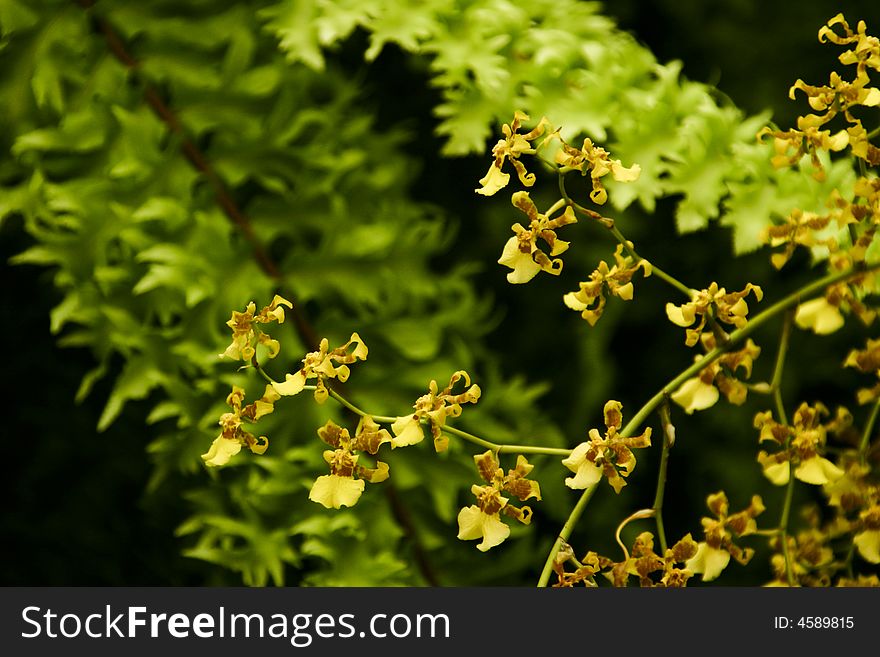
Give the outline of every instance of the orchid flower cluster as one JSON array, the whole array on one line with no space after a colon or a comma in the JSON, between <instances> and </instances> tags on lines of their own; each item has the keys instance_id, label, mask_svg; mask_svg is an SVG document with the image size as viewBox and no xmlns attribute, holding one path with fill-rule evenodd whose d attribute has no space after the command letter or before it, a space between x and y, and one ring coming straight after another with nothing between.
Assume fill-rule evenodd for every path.
<instances>
[{"instance_id":1,"label":"orchid flower cluster","mask_svg":"<svg viewBox=\"0 0 880 657\"><path fill-rule=\"evenodd\" d=\"M761 441L776 448L757 452L757 461L771 484L790 487L793 481L829 489L831 507L840 507L839 487L854 476L859 482L845 485L863 492L844 518L837 518L828 536L849 536L853 550L869 563L880 563L876 496L868 468L845 467L855 456L845 449L835 463L828 455L828 435L840 441L856 432L850 412L841 407L832 419L822 402L800 404L790 425L781 406L780 382L791 325L823 335L840 329L850 313L869 326L877 314L865 298L877 292L875 235L880 224L880 184L865 168L880 164L880 149L873 145L857 111L880 106L880 90L871 83L871 75L880 69L880 42L868 34L863 21L854 30L840 14L819 31L819 40L849 47L839 60L856 68L852 81L835 72L826 86L816 87L799 80L790 89L793 100L801 90L816 113L800 117L796 131L761 130L757 139L773 136L775 167L793 166L809 155L816 179L824 179L822 151L840 153L848 149L862 173L849 193L833 192L825 214L794 209L782 222L767 227L763 234L766 244L783 249L770 255L775 269L783 268L802 247L827 260L830 280L815 298L790 297L784 305L790 309L772 381L748 382L762 349L751 337L750 296L761 303L765 291L751 282L733 292L714 281L702 290L686 286L638 254L635 245L624 237L614 220L572 198L566 189L566 175L575 170L591 177L592 189L587 200L600 207L609 197L601 178L608 174L621 183L638 179L639 166L626 167L588 138L579 150L565 142L545 117L523 137L530 145L516 152L517 170L522 156L532 155L557 174L561 198L541 215L525 190L513 192L512 203L530 218L531 232L517 223L498 263L510 267L509 283L526 283L542 271L556 275L562 270L562 259L551 259L570 249L571 243L558 240L555 229L584 219L609 231L617 242L612 263L602 261L576 291L563 295L563 303L594 327L600 321L609 296L632 301L634 276L641 268L644 278L653 274L686 295L688 301L666 303L668 321L685 329L685 345L701 347L702 354L656 398L655 405L667 398L689 414L711 408L722 398L735 405L744 405L749 392L772 395L777 402L777 415L768 410L754 417ZM787 534L788 508L780 528L758 531L755 518L766 509L757 495L745 511L729 516L727 497L719 492L707 501L716 519L703 519L706 540L696 544L689 535L668 549L659 523L662 550L655 552L653 534L641 533L623 561L615 562L592 551L579 561L560 535L554 558L547 562L562 586L595 585L594 575L601 573L616 585L625 585L630 576L638 576L641 585L684 585L690 576L701 574L704 581L716 579L732 560L747 563L754 549L738 547L733 539L767 533L777 554L772 559L776 584L781 571L788 585L798 584L800 575L823 564L827 552L812 550L816 540ZM576 446L563 462L574 474L565 485L590 492L604 476L619 493L635 460L629 447L650 447L651 428L635 438L621 426L619 402L606 404L606 437L591 429L590 441ZM843 365L880 378L880 341L870 339L863 349L852 350ZM880 406L880 383L858 390L858 403L876 405L863 430L855 460L863 464ZM496 157L479 193L491 196L511 180L498 175L505 161ZM510 139L529 117L519 112L503 132ZM549 255L535 247L535 241L548 226ZM826 125L838 116L846 121L845 128L834 132ZM761 315L761 321L786 309L777 304ZM667 422L670 435L664 437L664 450L674 442L674 428ZM658 509L639 511L634 517L655 517ZM843 578L839 561L835 569L838 581L862 581ZM530 173L527 188L536 185L536 175Z\"/></svg>"},{"instance_id":2,"label":"orchid flower cluster","mask_svg":"<svg viewBox=\"0 0 880 657\"><path fill-rule=\"evenodd\" d=\"M474 458L479 475L487 485L473 485L471 491L477 499L477 503L461 510L458 517L459 530L458 539L469 540L483 539L476 547L483 552L503 542L510 535L510 528L500 520L500 515L503 514L527 525L531 522L532 510L529 506L518 507L509 503L510 499L501 494L506 492L523 502L533 497L537 500L541 499L539 482L526 478L533 468L524 456L519 455L515 467L505 475L495 454L491 450Z\"/></svg>"},{"instance_id":3,"label":"orchid flower cluster","mask_svg":"<svg viewBox=\"0 0 880 657\"><path fill-rule=\"evenodd\" d=\"M790 333L794 326L824 335L840 329L850 313L869 326L877 316L867 297L878 292L874 271L880 267L875 237L880 223L880 183L866 169L880 164L880 152L855 112L880 105L880 90L870 84L872 71L880 71L880 41L868 35L863 21L853 30L840 14L820 30L818 40L851 47L839 59L857 69L851 82L834 72L827 86L811 86L799 79L790 90L804 92L814 113L801 116L796 131L761 130L757 138L773 137L774 167L793 166L809 155L817 178L824 176L821 152L843 153L848 147L862 174L850 192L834 192L825 215L796 209L763 233L776 269L786 266L801 247L827 260L828 276L789 295L755 316L750 305L763 302L763 287L752 283L731 290L714 280L705 286L689 287L642 256L613 219L601 214L613 184L637 181L641 170L637 164L626 166L587 137L579 148L568 144L545 116L528 130L529 116L518 110L492 149L492 161L475 192L493 197L511 183L510 167L523 187L534 188L539 176L523 162L529 156L556 174L561 197L542 212L525 188L512 192L511 203L525 218L513 224L498 263L508 268L508 283L524 285L542 272L559 276L571 243L558 235L580 221L608 232L616 243L610 258L601 261L576 290L562 295L562 302L593 327L598 326L610 297L632 302L637 274L669 284L680 296L664 305L667 320L685 331L684 344L702 352L624 424L623 404L611 398L603 406L604 432L591 427L585 440L565 449L497 444L454 427L466 408L479 402L483 392L464 369L453 373L444 388L433 379L407 412L381 416L360 410L340 392L356 365L368 358L368 348L357 331L335 349L326 338L279 382L272 379L260 365L258 351L273 360L281 349L259 326L284 320L293 303L278 295L257 314L253 301L229 320L233 340L221 355L256 369L266 382L262 397L246 405L244 389L234 386L219 422L222 430L203 458L207 466L225 466L245 447L258 456L268 450L268 439L245 428L271 413L279 400L311 389L318 404L333 398L358 417L353 432L329 419L317 432L329 472L315 477L308 498L328 508L354 507L369 483L380 484L391 476L381 451L418 446L430 432L434 453L448 451L451 437L489 449L473 456L479 481L470 488L476 502L459 510L457 537L485 553L511 537L511 521L529 526L534 516L528 501L541 502L541 488L524 453L553 455L558 476L582 495L548 555L539 585L546 585L555 573L558 587L597 586L597 575L614 586L627 586L634 577L641 586L682 587L695 575L707 582L717 579L732 561L746 565L756 552L748 542L765 536L772 552L768 585L879 585L878 577L853 573L854 554L868 564L880 564L880 485L870 455L880 404L880 339L868 339L862 349L852 349L841 364L873 379L857 392L857 402L874 406L860 431L850 411L840 406L833 415L822 402L802 402L788 421L780 388ZM702 518L702 541L688 533L669 547L662 519L667 460L677 438L671 415L674 404L688 415L709 409L722 398L739 407L750 393L772 396L775 408L755 414L752 425L758 431L756 465L771 485L787 487L779 524L758 527L767 510L761 497L753 494L742 511L732 513L726 492L718 491L706 497L711 516ZM636 469L636 451L654 447L659 442L660 457L654 506L634 512L621 524L616 537L624 556L619 561L590 550L580 560L566 540L602 479L620 496ZM751 337L758 326L785 315L772 379L748 384L762 349ZM788 531L794 482L820 489L832 514L810 514L806 531ZM654 518L657 532L640 532L628 550L619 536L624 524ZM566 177L576 171L589 180L590 190L579 203L566 189ZM833 133L826 125L841 116L847 127ZM658 411L661 431L646 425L652 412ZM510 466L500 461L508 453L516 456ZM840 543L849 547L847 556L840 558Z\"/></svg>"},{"instance_id":4,"label":"orchid flower cluster","mask_svg":"<svg viewBox=\"0 0 880 657\"><path fill-rule=\"evenodd\" d=\"M450 432L470 440L474 437L448 427L448 420L462 416L463 405L477 403L483 393L465 370L454 372L444 389L434 380L429 383L427 393L416 399L411 413L399 416L380 416L356 411L360 418L354 433L330 420L317 430L318 438L329 448L322 453L330 473L316 477L308 498L328 508L354 507L365 490L365 483L381 483L390 478L390 465L376 458L384 444L393 449L417 445L425 439L425 427L429 428L435 453L448 450ZM228 324L233 331L233 342L221 356L247 354L251 364L268 381L262 398L244 407L245 390L236 385L226 401L234 410L220 416L222 431L202 458L209 467L224 466L246 446L255 454L263 454L269 446L267 436L256 438L243 427L273 412L275 402L313 388L315 401L321 405L332 396L351 409L356 409L334 387L349 380L352 364L368 359L368 348L357 332L345 344L330 350L328 338L321 340L318 350L305 355L298 370L286 374L283 382L272 381L259 363L254 345L268 342L250 327L256 320L284 322L283 306L293 308L293 304L279 295L257 315L255 302L249 303L244 313L236 312ZM511 503L511 496L522 502L541 499L540 483L528 477L534 466L520 453L513 468L504 473L495 450L473 457L482 482L471 487L477 503L463 508L458 515L459 540L483 540L476 546L483 552L502 543L510 534L510 527L500 519L504 516L527 526L531 522L532 508ZM637 462L631 450L650 446L651 428L635 438L618 435L622 424L621 403L611 400L605 406L606 435L603 439L595 428L589 432L590 441L578 445L560 464L577 474L565 482L571 488L584 488L605 477L618 493ZM266 354L271 358L277 357L281 347L275 341Z\"/></svg>"},{"instance_id":5,"label":"orchid flower cluster","mask_svg":"<svg viewBox=\"0 0 880 657\"><path fill-rule=\"evenodd\" d=\"M274 410L274 404L282 398L294 396L307 389L313 389L316 402L323 405L331 395L343 399L332 387L347 381L351 374L351 365L368 358L369 349L357 332L352 333L348 341L331 350L327 337L321 340L317 351L306 354L299 369L285 375L283 383L272 380L258 362L255 344L267 344L269 358L277 357L280 345L252 327L254 323L285 322L283 307L294 308L290 301L278 295L257 315L254 301L248 304L244 313L234 312L228 325L233 331L232 343L220 357L248 357L251 363L268 381L262 398L245 407L241 406L246 392L236 385L226 401L234 410L220 417L221 433L202 457L206 465L213 467L224 466L246 445L254 454L263 454L269 445L266 436L255 437L243 428L243 423L254 423ZM371 415L362 412L353 438L347 428L341 427L330 420L317 431L318 438L332 449L324 451L323 456L331 474L319 476L312 485L308 498L328 508L351 507L357 502L365 488L365 482L379 483L389 478L389 464L375 459L382 445L389 444L391 449L419 444L424 438L422 421L430 427L437 452L445 450L448 442L442 431L448 417L460 417L463 403L476 403L481 393L479 386L472 385L467 372L458 371L451 376L449 384L442 391L432 379L428 392L416 401L413 414L394 419L389 430L381 427ZM456 395L451 389L462 380L466 389ZM365 455L375 462L372 468L358 461Z\"/></svg>"},{"instance_id":6,"label":"orchid flower cluster","mask_svg":"<svg viewBox=\"0 0 880 657\"><path fill-rule=\"evenodd\" d=\"M598 586L594 576L600 574L615 587L627 587L631 577L637 577L641 588L684 588L695 573L686 567L700 549L689 533L669 549L662 550L662 556L655 552L655 535L646 531L637 536L630 551L623 546L624 559L619 562L590 550L581 560L575 558L573 549L568 544L557 554L552 567L558 579L555 588L571 588L578 584L593 587ZM564 567L570 562L575 568L572 572Z\"/></svg>"},{"instance_id":7,"label":"orchid flower cluster","mask_svg":"<svg viewBox=\"0 0 880 657\"><path fill-rule=\"evenodd\" d=\"M616 587L628 586L631 577L636 577L640 587L683 588L694 575L701 575L703 581L711 581L717 578L733 559L743 565L748 563L754 555L754 549L740 547L734 540L757 532L756 517L764 512L765 508L760 496L754 496L749 506L742 511L730 515L727 495L722 491L708 496L707 505L715 518L703 517L702 522L705 539L697 543L689 532L671 547L661 549L662 556L655 551L655 538L652 532L643 532L638 535L630 552L619 539L620 527L617 539L625 557L620 562L592 551L579 560L574 557L574 551L567 544L556 556L553 567L558 579L555 588L567 588L579 584L596 587L595 575L600 574ZM638 512L625 521L646 517L650 517L651 513ZM574 571L566 570L567 561L575 567Z\"/></svg>"},{"instance_id":8,"label":"orchid flower cluster","mask_svg":"<svg viewBox=\"0 0 880 657\"><path fill-rule=\"evenodd\" d=\"M806 94L811 109L819 113L808 113L798 118L798 128L784 132L762 129L757 137L773 136L776 154L773 162L776 167L795 166L804 154L809 154L817 178L824 179L825 173L819 155L822 151L839 152L848 148L861 173L850 190L834 191L826 204L827 214L811 213L795 208L784 221L765 230L764 239L772 247L784 246L783 250L772 255L770 260L777 269L789 262L798 247L806 248L815 256L826 255L830 267L839 271L865 264L880 222L880 183L876 176L869 176L867 167L880 165L880 149L869 140L877 131L867 132L856 112L880 106L880 88L872 85L871 75L880 72L880 40L868 34L865 22L860 20L854 31L841 13L819 30L819 42L851 47L838 57L844 66L856 66L852 80L837 72L831 73L829 85L815 86L798 79L789 91L793 100L798 90ZM844 325L843 315L853 313L866 325L871 324L877 314L863 303L864 296L877 291L874 274L866 272L864 276L828 287L824 296L802 304L796 318L797 325L822 335L835 332ZM830 129L820 130L841 115L847 125L832 135Z\"/></svg>"},{"instance_id":9,"label":"orchid flower cluster","mask_svg":"<svg viewBox=\"0 0 880 657\"><path fill-rule=\"evenodd\" d=\"M861 107L880 107L880 89L871 86L869 70L880 71L880 40L866 33L867 28L864 21L860 20L854 32L842 14L838 14L819 30L819 42L854 46L840 55L839 60L843 65L856 65L855 77L848 82L837 72L830 73L829 85L815 86L798 79L790 89L789 96L794 99L798 90L806 94L810 107L821 114L808 113L798 118L796 129L783 132L763 128L758 137L773 136L776 154L772 161L776 167L796 165L804 155L809 154L818 179L824 179L824 169L818 156L819 150L841 151L849 146L853 156L873 166L880 164L880 150L868 141L868 134L860 119L853 115L853 111ZM848 125L832 135L830 129L821 130L838 115L842 115Z\"/></svg>"}]
</instances>

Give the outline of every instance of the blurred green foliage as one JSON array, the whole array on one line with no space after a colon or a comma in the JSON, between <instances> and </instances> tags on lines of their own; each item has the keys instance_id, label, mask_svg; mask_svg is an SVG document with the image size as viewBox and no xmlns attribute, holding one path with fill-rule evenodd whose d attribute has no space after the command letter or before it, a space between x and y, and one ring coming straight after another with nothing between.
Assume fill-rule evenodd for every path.
<instances>
[{"instance_id":1,"label":"blurred green foliage","mask_svg":"<svg viewBox=\"0 0 880 657\"><path fill-rule=\"evenodd\" d=\"M260 384L217 358L228 340L223 322L252 300L266 304L276 290L289 295L318 335L338 344L357 330L370 347L370 360L356 370L346 388L359 405L381 414L403 414L432 378L443 381L457 368L471 371L485 395L458 425L496 441L571 447L601 422L602 403L613 396L631 413L692 358L663 314L667 291L647 280L626 309L612 303L593 331L559 300L614 249L602 231L580 226L562 276L513 288L495 263L515 213L501 194L489 201L473 195L499 127L517 108L561 126L567 139L588 135L643 172L638 184L611 187L610 198L624 232L650 260L696 285L716 280L737 290L750 279L776 299L811 277L807 267L773 275L756 239L759 228L794 206L818 210L831 188L853 177L846 164L833 165L825 185L799 170L775 171L755 134L796 77L825 81L827 65L805 71L801 57L768 57L742 71L743 50L717 48L718 44L750 41L821 52L814 33L836 10L811 9L767 35L763 17L741 3L724 4L741 22L722 25L697 4L652 3L647 14L675 17L648 37L641 2L609 7L661 54L659 59L593 4L569 0L293 1L97 1L91 9L63 0L0 0L0 94L7 112L0 134L0 216L7 292L4 299L13 363L7 397L16 401L11 432L21 453L5 463L17 500L2 527L14 557L5 560L3 583L72 584L508 585L532 583L574 498L553 459L534 459L545 496L532 524L487 556L456 540L455 516L475 479L470 446L458 444L439 458L427 447L393 452L390 481L367 492L354 510L327 511L307 499L309 485L324 466L314 431L328 419L353 424L338 408L296 397L263 421L272 445L263 458L242 457L221 472L206 472L199 457L211 443L230 383L258 392ZM669 536L697 530L706 494L725 487L737 509L756 491L778 505L755 462L751 417L764 400L681 419L667 496ZM851 336L837 334L830 340L796 334L792 349L811 355L789 368L786 399L852 403L839 367ZM574 538L583 549L612 550L614 526L632 509L651 503L656 455L648 455L619 499L601 490ZM289 322L273 334L283 345L273 376L291 370L309 346ZM710 79L707 60L739 77L715 87L682 78L680 56L696 77ZM757 583L767 579L766 561L725 573L726 583ZM229 217L228 202L243 212L266 256L255 257L254 241ZM755 377L768 376L775 337L770 329L757 338L766 351ZM535 188L533 198L553 201L553 184Z\"/></svg>"}]
</instances>

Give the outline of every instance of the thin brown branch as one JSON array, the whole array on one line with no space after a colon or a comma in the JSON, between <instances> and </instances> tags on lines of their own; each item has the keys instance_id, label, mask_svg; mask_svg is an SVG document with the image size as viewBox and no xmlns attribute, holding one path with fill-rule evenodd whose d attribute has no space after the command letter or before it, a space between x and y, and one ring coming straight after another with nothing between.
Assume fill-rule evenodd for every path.
<instances>
[{"instance_id":1,"label":"thin brown branch","mask_svg":"<svg viewBox=\"0 0 880 657\"><path fill-rule=\"evenodd\" d=\"M182 122L154 85L146 80L141 80L145 101L176 138L185 157L204 178L212 188L216 201L227 217L240 231L250 245L255 260L266 275L283 287L283 275L280 267L268 252L255 233L249 218L239 206L225 183L215 170L207 156L189 136ZM414 558L421 574L431 586L438 586L439 582L417 533L408 509L392 486L387 486L386 492L395 517L411 541ZM128 50L124 42L112 25L104 18L90 11L95 5L95 0L74 0L77 4L89 13L96 29L104 38L111 54L133 73L139 72L139 62ZM320 347L317 332L296 304L288 314L292 320L299 336L309 351L316 351ZM353 419L358 417L351 413Z\"/></svg>"},{"instance_id":2,"label":"thin brown branch","mask_svg":"<svg viewBox=\"0 0 880 657\"><path fill-rule=\"evenodd\" d=\"M144 100L167 128L179 141L181 150L187 159L212 188L216 201L230 221L237 226L251 247L255 259L266 275L282 286L283 276L278 263L274 260L256 235L250 220L234 199L228 188L205 154L188 135L185 128L177 115L165 101L156 87L148 81L143 80ZM139 62L128 50L118 33L106 19L90 12L95 28L104 38L111 53L130 71L137 72L140 68ZM289 314L302 341L310 351L317 350L319 345L317 333L297 306ZM75 0L77 4L87 11L95 6L95 0Z\"/></svg>"}]
</instances>

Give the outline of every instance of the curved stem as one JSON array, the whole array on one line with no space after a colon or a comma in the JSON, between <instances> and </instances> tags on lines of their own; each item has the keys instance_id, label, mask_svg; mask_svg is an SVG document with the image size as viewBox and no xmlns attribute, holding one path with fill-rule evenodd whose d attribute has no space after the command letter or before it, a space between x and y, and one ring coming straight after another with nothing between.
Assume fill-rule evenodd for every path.
<instances>
[{"instance_id":1,"label":"curved stem","mask_svg":"<svg viewBox=\"0 0 880 657\"><path fill-rule=\"evenodd\" d=\"M630 554L626 546L623 542L621 536L622 531L628 524L634 520L650 518L656 515L654 509L640 509L623 520L618 526L615 532L615 540L623 552L624 554L624 561L628 561L630 557Z\"/></svg>"},{"instance_id":2,"label":"curved stem","mask_svg":"<svg viewBox=\"0 0 880 657\"><path fill-rule=\"evenodd\" d=\"M786 313L783 325L772 379L770 385L773 396L777 414L781 424L787 425L788 421L781 395L781 383L785 360L787 353L788 347L794 315L793 309Z\"/></svg>"},{"instance_id":3,"label":"curved stem","mask_svg":"<svg viewBox=\"0 0 880 657\"><path fill-rule=\"evenodd\" d=\"M557 554L562 547L568 540L575 526L598 486L598 483L584 490L580 498L570 514L552 547L538 581L537 587L542 588L546 586L552 571L552 566Z\"/></svg>"}]
</instances>

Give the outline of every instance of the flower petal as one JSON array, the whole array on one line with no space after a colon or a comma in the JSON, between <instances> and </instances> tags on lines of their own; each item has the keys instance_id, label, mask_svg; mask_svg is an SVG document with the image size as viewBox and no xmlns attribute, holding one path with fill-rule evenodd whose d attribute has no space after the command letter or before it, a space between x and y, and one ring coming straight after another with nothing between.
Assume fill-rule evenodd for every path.
<instances>
[{"instance_id":1,"label":"flower petal","mask_svg":"<svg viewBox=\"0 0 880 657\"><path fill-rule=\"evenodd\" d=\"M423 430L417 417L412 415L399 417L391 426L392 430L396 436L391 439L392 449L416 444L422 441L424 437Z\"/></svg>"},{"instance_id":2,"label":"flower petal","mask_svg":"<svg viewBox=\"0 0 880 657\"><path fill-rule=\"evenodd\" d=\"M487 173L479 182L482 187L474 190L478 193L487 196L493 195L508 184L510 178L509 174L503 172L493 162Z\"/></svg>"},{"instance_id":3,"label":"flower petal","mask_svg":"<svg viewBox=\"0 0 880 657\"><path fill-rule=\"evenodd\" d=\"M279 395L286 396L290 396L295 395L302 391L306 381L306 377L302 371L299 371L294 374L286 374L284 383L273 383L272 385L274 389Z\"/></svg>"},{"instance_id":4,"label":"flower petal","mask_svg":"<svg viewBox=\"0 0 880 657\"><path fill-rule=\"evenodd\" d=\"M671 395L672 400L681 406L687 414L691 414L695 411L704 410L714 405L719 400L719 393L715 386L705 383L698 377L694 377L684 382L678 390Z\"/></svg>"},{"instance_id":5,"label":"flower petal","mask_svg":"<svg viewBox=\"0 0 880 657\"><path fill-rule=\"evenodd\" d=\"M578 297L579 292L571 292L563 295L563 301L566 306L571 309L579 312L584 310L588 307L587 303L582 302Z\"/></svg>"},{"instance_id":6,"label":"flower petal","mask_svg":"<svg viewBox=\"0 0 880 657\"><path fill-rule=\"evenodd\" d=\"M493 547L498 545L504 541L510 534L510 528L504 523L500 519L498 515L490 515L481 512L483 516L482 522L483 534L483 541L476 547L481 551L486 551Z\"/></svg>"},{"instance_id":7,"label":"flower petal","mask_svg":"<svg viewBox=\"0 0 880 657\"><path fill-rule=\"evenodd\" d=\"M790 476L790 464L787 460L783 462L764 467L763 472L770 482L778 486L784 485L788 483Z\"/></svg>"},{"instance_id":8,"label":"flower petal","mask_svg":"<svg viewBox=\"0 0 880 657\"><path fill-rule=\"evenodd\" d=\"M510 534L510 528L500 520L498 514L487 514L478 507L474 505L461 510L458 516L459 532L457 537L461 540L475 540L479 538L484 539L476 546L479 550L484 552L502 543Z\"/></svg>"},{"instance_id":9,"label":"flower petal","mask_svg":"<svg viewBox=\"0 0 880 657\"><path fill-rule=\"evenodd\" d=\"M348 345L355 344L355 348L352 352L352 356L361 361L366 360L368 353L368 348L363 341L357 332L351 334Z\"/></svg>"},{"instance_id":10,"label":"flower petal","mask_svg":"<svg viewBox=\"0 0 880 657\"><path fill-rule=\"evenodd\" d=\"M636 164L629 168L623 167L620 161L614 160L611 164L611 170L614 180L621 182L634 182L639 178L641 170L640 165Z\"/></svg>"},{"instance_id":11,"label":"flower petal","mask_svg":"<svg viewBox=\"0 0 880 657\"><path fill-rule=\"evenodd\" d=\"M577 472L581 464L585 461L585 457L591 445L589 442L582 442L573 449L569 456L562 460L563 465L573 472Z\"/></svg>"},{"instance_id":12,"label":"flower petal","mask_svg":"<svg viewBox=\"0 0 880 657\"><path fill-rule=\"evenodd\" d=\"M529 253L523 253L519 248L519 240L515 235L509 239L505 245L501 256L497 262L514 270L507 275L507 280L512 284L522 284L528 282L538 274L541 270L541 266L537 264Z\"/></svg>"},{"instance_id":13,"label":"flower petal","mask_svg":"<svg viewBox=\"0 0 880 657\"><path fill-rule=\"evenodd\" d=\"M686 562L685 567L689 570L695 573L702 573L703 577L703 581L710 581L716 579L727 566L730 560L730 555L727 551L714 548L704 542L700 542L695 556Z\"/></svg>"},{"instance_id":14,"label":"flower petal","mask_svg":"<svg viewBox=\"0 0 880 657\"><path fill-rule=\"evenodd\" d=\"M457 538L461 540L474 540L482 537L482 528L480 515L482 512L475 504L461 510L458 516L459 531Z\"/></svg>"},{"instance_id":15,"label":"flower petal","mask_svg":"<svg viewBox=\"0 0 880 657\"><path fill-rule=\"evenodd\" d=\"M800 328L813 330L816 334L823 335L833 333L844 325L844 319L838 308L829 303L823 296L799 305L795 317L795 322Z\"/></svg>"},{"instance_id":16,"label":"flower petal","mask_svg":"<svg viewBox=\"0 0 880 657\"><path fill-rule=\"evenodd\" d=\"M377 460L376 468L358 467L358 474L362 479L370 482L371 483L381 483L389 478L389 468L388 464Z\"/></svg>"},{"instance_id":17,"label":"flower petal","mask_svg":"<svg viewBox=\"0 0 880 657\"><path fill-rule=\"evenodd\" d=\"M870 563L875 564L880 563L880 530L867 530L858 534L854 537L853 542L862 557Z\"/></svg>"},{"instance_id":18,"label":"flower petal","mask_svg":"<svg viewBox=\"0 0 880 657\"><path fill-rule=\"evenodd\" d=\"M795 470L795 477L803 482L816 485L823 485L840 478L844 475L845 472L826 459L817 455L802 462Z\"/></svg>"},{"instance_id":19,"label":"flower petal","mask_svg":"<svg viewBox=\"0 0 880 657\"><path fill-rule=\"evenodd\" d=\"M670 302L666 304L666 313L671 322L682 327L688 327L694 323L695 317L694 306L691 304L686 304L680 307L675 305Z\"/></svg>"},{"instance_id":20,"label":"flower petal","mask_svg":"<svg viewBox=\"0 0 880 657\"><path fill-rule=\"evenodd\" d=\"M237 440L225 438L221 436L214 440L208 452L200 456L207 466L216 467L225 465L229 461L231 457L239 453L242 446Z\"/></svg>"},{"instance_id":21,"label":"flower petal","mask_svg":"<svg viewBox=\"0 0 880 657\"><path fill-rule=\"evenodd\" d=\"M343 506L353 506L357 501L363 492L365 485L364 481L332 474L318 477L311 489L308 499L321 504L327 508L339 508Z\"/></svg>"},{"instance_id":22,"label":"flower petal","mask_svg":"<svg viewBox=\"0 0 880 657\"><path fill-rule=\"evenodd\" d=\"M578 445L567 458L562 461L562 464L570 470L575 473L574 477L566 478L565 483L569 488L578 490L587 488L597 483L601 480L602 472L602 468L585 459L586 455L592 444L585 442Z\"/></svg>"}]
</instances>

